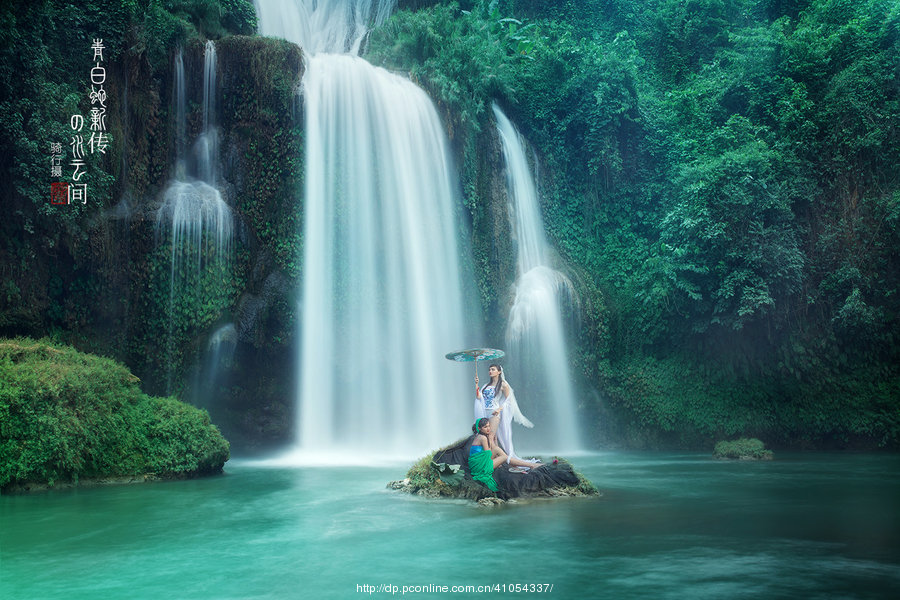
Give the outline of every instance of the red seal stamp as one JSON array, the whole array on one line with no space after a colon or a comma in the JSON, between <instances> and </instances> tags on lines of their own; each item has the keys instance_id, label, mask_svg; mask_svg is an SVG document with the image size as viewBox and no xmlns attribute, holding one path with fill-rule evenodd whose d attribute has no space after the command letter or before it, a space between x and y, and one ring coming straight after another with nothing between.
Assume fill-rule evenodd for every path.
<instances>
[{"instance_id":1,"label":"red seal stamp","mask_svg":"<svg viewBox=\"0 0 900 600\"><path fill-rule=\"evenodd\" d=\"M69 200L68 195L68 190L69 182L51 182L51 196L50 201L52 205L67 205Z\"/></svg>"}]
</instances>

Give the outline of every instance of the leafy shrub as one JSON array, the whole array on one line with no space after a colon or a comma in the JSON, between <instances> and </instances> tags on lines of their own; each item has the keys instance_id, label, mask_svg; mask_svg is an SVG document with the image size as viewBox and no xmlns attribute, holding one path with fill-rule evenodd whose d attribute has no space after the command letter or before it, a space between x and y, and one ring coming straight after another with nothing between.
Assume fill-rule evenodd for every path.
<instances>
[{"instance_id":1,"label":"leafy shrub","mask_svg":"<svg viewBox=\"0 0 900 600\"><path fill-rule=\"evenodd\" d=\"M760 460L772 460L773 454L770 450L766 450L762 441L755 438L741 438L733 441L720 441L715 446L713 454L714 458L727 459L736 459L747 460L751 459Z\"/></svg>"},{"instance_id":2,"label":"leafy shrub","mask_svg":"<svg viewBox=\"0 0 900 600\"><path fill-rule=\"evenodd\" d=\"M151 474L161 477L183 477L220 471L229 457L229 446L205 412L170 398L150 397L140 391L137 379L122 365L112 360L78 352L70 347L23 338L0 341L0 489L16 484L35 482L55 483L97 477Z\"/></svg>"}]
</instances>

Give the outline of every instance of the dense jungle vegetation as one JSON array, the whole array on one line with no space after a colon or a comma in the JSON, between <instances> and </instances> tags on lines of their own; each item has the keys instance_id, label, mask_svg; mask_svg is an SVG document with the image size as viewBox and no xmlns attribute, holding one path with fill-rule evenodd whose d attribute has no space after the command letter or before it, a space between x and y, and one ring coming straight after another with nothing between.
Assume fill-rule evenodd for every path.
<instances>
[{"instance_id":1,"label":"dense jungle vegetation","mask_svg":"<svg viewBox=\"0 0 900 600\"><path fill-rule=\"evenodd\" d=\"M745 432L779 443L897 445L900 428L898 361L898 226L900 199L900 5L891 1L780 0L583 0L438 3L416 11L403 11L371 36L370 60L409 71L468 128L484 127L492 98L500 102L541 156L543 209L547 228L571 268L587 276L588 305L603 308L591 318L598 334L581 342L580 366L622 420L618 436L636 443L687 443Z\"/></svg>"},{"instance_id":2,"label":"dense jungle vegetation","mask_svg":"<svg viewBox=\"0 0 900 600\"><path fill-rule=\"evenodd\" d=\"M584 410L595 441L633 446L699 446L727 437L756 436L775 446L896 448L900 442L900 349L897 251L900 209L900 4L891 0L473 0L466 1L400 0L396 15L369 36L364 55L372 63L409 73L437 101L456 151L489 336L498 341L505 316L504 291L515 275L513 261L496 251L509 232L487 215L506 201L491 195L480 166L492 143L491 102L498 101L537 153L545 226L581 296L581 315L573 332ZM4 220L0 224L0 334L45 336L124 361L151 392L164 396L172 367L182 379L208 328L253 299L271 295L236 362L242 374L228 390L232 424L250 420L242 436L285 436L293 381L280 376L295 328L291 294L265 291L297 288L300 216L286 198L302 176L302 159L283 162L284 148L300 145L303 136L290 116L293 81L280 65L296 63L285 44L254 39L255 17L247 0L90 1L76 4L8 2L0 10L0 91ZM160 343L160 312L167 294L166 249L155 246L148 208L122 226L112 210L126 195L150 207L172 164L171 68L173 47L195 48L206 39L217 39L243 60L225 97L222 121L249 172L231 198L245 226L231 274L216 298L184 297L173 349ZM106 39L115 101L128 109L110 117L111 152L91 158L87 180L98 201L57 211L47 203L47 146L68 135L68 116L85 106L90 40L96 31ZM259 273L278 274L278 286Z\"/></svg>"}]
</instances>

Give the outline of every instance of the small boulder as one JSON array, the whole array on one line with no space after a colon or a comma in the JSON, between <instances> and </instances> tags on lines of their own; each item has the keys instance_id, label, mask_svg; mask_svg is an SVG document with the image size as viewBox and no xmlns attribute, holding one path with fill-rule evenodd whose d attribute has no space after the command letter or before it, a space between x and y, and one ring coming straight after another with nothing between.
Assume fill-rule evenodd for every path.
<instances>
[{"instance_id":1,"label":"small boulder","mask_svg":"<svg viewBox=\"0 0 900 600\"><path fill-rule=\"evenodd\" d=\"M506 503L506 501L502 499L495 497L489 497L478 500L478 505L485 507L492 507L501 505Z\"/></svg>"},{"instance_id":2,"label":"small boulder","mask_svg":"<svg viewBox=\"0 0 900 600\"><path fill-rule=\"evenodd\" d=\"M754 438L742 438L732 441L721 441L716 444L713 453L713 457L717 459L748 460L773 460L773 454L771 450L765 449L765 445L761 440Z\"/></svg>"}]
</instances>

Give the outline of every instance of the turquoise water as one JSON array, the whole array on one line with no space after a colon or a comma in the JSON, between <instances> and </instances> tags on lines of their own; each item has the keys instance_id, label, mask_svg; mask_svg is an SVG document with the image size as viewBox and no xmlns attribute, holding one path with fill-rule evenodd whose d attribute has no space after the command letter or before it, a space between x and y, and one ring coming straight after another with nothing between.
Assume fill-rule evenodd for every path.
<instances>
[{"instance_id":1,"label":"turquoise water","mask_svg":"<svg viewBox=\"0 0 900 600\"><path fill-rule=\"evenodd\" d=\"M603 490L602 498L544 501L487 509L456 501L427 501L385 490L385 482L402 477L407 465L331 468L267 468L233 460L224 476L193 481L62 491L26 496L0 496L0 599L157 598L244 599L338 598L402 596L402 586L473 585L552 584L553 589L505 596L568 598L893 598L900 587L900 457L891 455L783 454L776 461L761 463L718 462L700 454L602 453L574 457L572 462ZM477 593L406 593L410 597L476 597ZM365 593L363 586L397 586L397 592Z\"/></svg>"}]
</instances>

